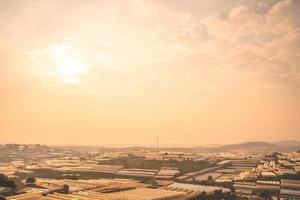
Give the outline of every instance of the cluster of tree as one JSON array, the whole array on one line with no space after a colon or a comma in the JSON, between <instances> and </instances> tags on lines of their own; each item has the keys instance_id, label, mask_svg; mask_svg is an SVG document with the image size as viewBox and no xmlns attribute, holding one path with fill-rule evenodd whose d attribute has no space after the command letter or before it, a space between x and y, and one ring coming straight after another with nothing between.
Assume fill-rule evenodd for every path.
<instances>
[{"instance_id":1,"label":"cluster of tree","mask_svg":"<svg viewBox=\"0 0 300 200\"><path fill-rule=\"evenodd\" d=\"M63 187L59 192L63 194L68 194L69 192L69 185L65 185L67 184L63 185Z\"/></svg>"},{"instance_id":2,"label":"cluster of tree","mask_svg":"<svg viewBox=\"0 0 300 200\"><path fill-rule=\"evenodd\" d=\"M214 193L209 195L205 192L203 192L198 196L192 199L193 200L218 200L222 199L227 200L234 200L235 198L235 196L230 194L225 194L221 191L223 190L216 190Z\"/></svg>"},{"instance_id":3,"label":"cluster of tree","mask_svg":"<svg viewBox=\"0 0 300 200\"><path fill-rule=\"evenodd\" d=\"M285 179L300 180L300 172L296 173L298 174L286 174L282 175L282 177L280 178Z\"/></svg>"},{"instance_id":4,"label":"cluster of tree","mask_svg":"<svg viewBox=\"0 0 300 200\"><path fill-rule=\"evenodd\" d=\"M185 174L185 173L197 171L201 170L205 168L212 167L213 165L208 161L198 161L188 160L184 161L168 160L145 160L144 158L134 157L131 157L127 158L117 158L109 160L104 161L100 161L99 164L117 165L121 165L125 167L126 168L132 168L153 169L159 169L162 167L177 167L181 173L181 174Z\"/></svg>"},{"instance_id":5,"label":"cluster of tree","mask_svg":"<svg viewBox=\"0 0 300 200\"><path fill-rule=\"evenodd\" d=\"M65 194L69 193L69 185L65 185L67 184L63 185L62 190L61 188L58 192ZM27 184L35 184L36 182L36 178L32 177L30 177L24 182Z\"/></svg>"},{"instance_id":6,"label":"cluster of tree","mask_svg":"<svg viewBox=\"0 0 300 200\"><path fill-rule=\"evenodd\" d=\"M31 177L27 178L28 179L24 182L27 184L33 184L37 181L36 180L34 177Z\"/></svg>"},{"instance_id":7,"label":"cluster of tree","mask_svg":"<svg viewBox=\"0 0 300 200\"><path fill-rule=\"evenodd\" d=\"M266 200L272 200L272 193L269 191L264 191L260 193L259 192L259 196Z\"/></svg>"},{"instance_id":8,"label":"cluster of tree","mask_svg":"<svg viewBox=\"0 0 300 200\"><path fill-rule=\"evenodd\" d=\"M17 185L13 180L9 180L7 176L3 174L0 174L0 186L3 187L8 187L12 189L13 191L17 186Z\"/></svg>"},{"instance_id":9,"label":"cluster of tree","mask_svg":"<svg viewBox=\"0 0 300 200\"><path fill-rule=\"evenodd\" d=\"M70 176L65 176L64 174L65 172L56 171L52 169L37 169L32 171L34 172L30 174L26 173L16 173L16 175L22 179L27 179L31 177L47 178L60 179L65 179L65 178L74 180L79 179L71 175L75 173L77 174L80 174L80 179L88 179L107 178L115 178L115 176L114 174L95 172L79 172L81 173L75 172L69 172L72 173Z\"/></svg>"}]
</instances>

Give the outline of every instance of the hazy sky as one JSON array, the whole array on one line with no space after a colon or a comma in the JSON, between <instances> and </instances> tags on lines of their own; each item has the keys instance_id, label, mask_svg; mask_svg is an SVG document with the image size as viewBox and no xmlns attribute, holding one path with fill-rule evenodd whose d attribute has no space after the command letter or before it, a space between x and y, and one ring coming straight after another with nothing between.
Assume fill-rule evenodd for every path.
<instances>
[{"instance_id":1,"label":"hazy sky","mask_svg":"<svg viewBox=\"0 0 300 200\"><path fill-rule=\"evenodd\" d=\"M161 144L178 144L193 145L200 144L233 143L251 140L275 141L300 138L300 1L296 0L183 0L11 0L0 0L0 143L92 144L140 144L155 145L157 135Z\"/></svg>"}]
</instances>

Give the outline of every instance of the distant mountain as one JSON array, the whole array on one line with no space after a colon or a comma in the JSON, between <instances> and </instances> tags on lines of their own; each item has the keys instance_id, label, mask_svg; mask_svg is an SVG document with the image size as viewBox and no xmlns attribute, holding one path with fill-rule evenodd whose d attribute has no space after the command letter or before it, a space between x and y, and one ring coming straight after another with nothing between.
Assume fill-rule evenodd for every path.
<instances>
[{"instance_id":1,"label":"distant mountain","mask_svg":"<svg viewBox=\"0 0 300 200\"><path fill-rule=\"evenodd\" d=\"M298 146L299 148L300 145L300 141L292 140L284 140L286 141L282 141L273 143L274 144L284 146Z\"/></svg>"},{"instance_id":2,"label":"distant mountain","mask_svg":"<svg viewBox=\"0 0 300 200\"><path fill-rule=\"evenodd\" d=\"M250 151L248 150L255 151L264 151L264 150L268 151L269 149L273 149L277 147L277 145L269 143L256 141L254 142L250 142L235 144L223 146L219 148L220 150L225 151L238 151L236 150L243 151Z\"/></svg>"},{"instance_id":3,"label":"distant mountain","mask_svg":"<svg viewBox=\"0 0 300 200\"><path fill-rule=\"evenodd\" d=\"M300 150L300 142L293 140L285 140L287 141L276 142L270 143L272 142L268 142L254 141L241 143L226 145L208 145L193 147L180 147L176 146L172 147L164 147L158 149L162 151L181 152L187 152L194 153L192 152L205 153L230 152L238 152L261 153L284 152L292 151L296 151ZM62 148L65 149L72 149L76 148L77 151L81 150L85 152L90 151L99 152L120 151L130 151L142 149L147 150L157 150L157 148L151 147L140 146L124 147L94 147L75 145L77 146L70 146Z\"/></svg>"},{"instance_id":4,"label":"distant mountain","mask_svg":"<svg viewBox=\"0 0 300 200\"><path fill-rule=\"evenodd\" d=\"M226 145L219 147L206 149L204 148L198 148L198 150L210 152L244 152L263 153L267 153L276 152L274 151L282 152L295 151L300 150L300 142L294 141L286 141L274 143L262 142L258 141L255 141L251 142L240 143L236 144Z\"/></svg>"}]
</instances>

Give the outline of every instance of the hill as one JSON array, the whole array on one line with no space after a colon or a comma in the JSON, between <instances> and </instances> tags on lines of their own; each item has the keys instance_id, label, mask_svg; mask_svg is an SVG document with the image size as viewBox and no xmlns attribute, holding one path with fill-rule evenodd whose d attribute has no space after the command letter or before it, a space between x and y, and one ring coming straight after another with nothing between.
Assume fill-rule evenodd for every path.
<instances>
[{"instance_id":1,"label":"hill","mask_svg":"<svg viewBox=\"0 0 300 200\"><path fill-rule=\"evenodd\" d=\"M296 151L300 149L300 142L296 141L286 141L274 143L263 142L257 141L252 141L254 142L236 143L238 144L224 145L219 147L209 148L198 147L194 149L198 152L243 152L262 153L269 153L277 151L279 152Z\"/></svg>"}]
</instances>

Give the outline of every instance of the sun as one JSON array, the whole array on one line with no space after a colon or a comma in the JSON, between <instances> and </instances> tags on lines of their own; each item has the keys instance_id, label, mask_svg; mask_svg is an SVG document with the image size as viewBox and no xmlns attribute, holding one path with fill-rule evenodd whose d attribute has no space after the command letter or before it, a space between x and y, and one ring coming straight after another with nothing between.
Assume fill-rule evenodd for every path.
<instances>
[{"instance_id":1,"label":"sun","mask_svg":"<svg viewBox=\"0 0 300 200\"><path fill-rule=\"evenodd\" d=\"M78 83L81 74L87 73L87 67L76 57L68 56L59 60L58 69L58 73L61 77L63 81L63 82L70 83Z\"/></svg>"},{"instance_id":2,"label":"sun","mask_svg":"<svg viewBox=\"0 0 300 200\"><path fill-rule=\"evenodd\" d=\"M76 49L72 43L65 43L61 44L58 44L51 48L51 52L55 66L55 72L58 77L59 80L64 83L79 83L80 81L80 76L88 72L88 67L86 63L85 63L78 50L79 49Z\"/></svg>"}]
</instances>

